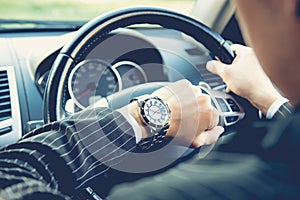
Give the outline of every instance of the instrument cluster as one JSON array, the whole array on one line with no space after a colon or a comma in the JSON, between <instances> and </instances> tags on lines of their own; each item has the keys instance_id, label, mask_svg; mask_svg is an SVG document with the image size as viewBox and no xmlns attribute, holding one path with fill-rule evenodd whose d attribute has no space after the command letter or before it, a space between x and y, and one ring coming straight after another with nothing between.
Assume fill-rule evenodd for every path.
<instances>
[{"instance_id":1,"label":"instrument cluster","mask_svg":"<svg viewBox=\"0 0 300 200\"><path fill-rule=\"evenodd\" d=\"M141 66L136 63L132 61L127 60L119 61L113 64L104 60L100 59L86 59L75 66L71 72L68 81L68 87L69 93L74 103L78 108L83 109L93 104L103 97L106 97L114 93L138 84L146 83L148 80L145 72Z\"/></svg>"}]
</instances>

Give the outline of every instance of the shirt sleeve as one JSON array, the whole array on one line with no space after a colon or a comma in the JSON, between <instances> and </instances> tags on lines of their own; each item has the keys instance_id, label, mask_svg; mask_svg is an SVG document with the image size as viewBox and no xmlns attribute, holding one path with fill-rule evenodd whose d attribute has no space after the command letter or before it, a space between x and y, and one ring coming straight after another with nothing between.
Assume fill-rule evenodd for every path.
<instances>
[{"instance_id":1,"label":"shirt sleeve","mask_svg":"<svg viewBox=\"0 0 300 200\"><path fill-rule=\"evenodd\" d=\"M290 104L288 99L284 98L281 99L277 100L270 106L270 107L267 112L266 117L268 119L277 119L284 118L290 115L294 112L294 109L292 105Z\"/></svg>"},{"instance_id":2,"label":"shirt sleeve","mask_svg":"<svg viewBox=\"0 0 300 200\"><path fill-rule=\"evenodd\" d=\"M136 140L136 144L138 144L142 139L142 131L139 125L135 119L129 114L126 108L127 107L124 107L117 110L117 111L121 113L126 120L130 123L134 131Z\"/></svg>"},{"instance_id":3,"label":"shirt sleeve","mask_svg":"<svg viewBox=\"0 0 300 200\"><path fill-rule=\"evenodd\" d=\"M273 103L268 110L266 116L267 119L272 119L275 114L279 109L282 105L289 101L289 100L285 98L280 98L282 99L279 99L274 102Z\"/></svg>"}]
</instances>

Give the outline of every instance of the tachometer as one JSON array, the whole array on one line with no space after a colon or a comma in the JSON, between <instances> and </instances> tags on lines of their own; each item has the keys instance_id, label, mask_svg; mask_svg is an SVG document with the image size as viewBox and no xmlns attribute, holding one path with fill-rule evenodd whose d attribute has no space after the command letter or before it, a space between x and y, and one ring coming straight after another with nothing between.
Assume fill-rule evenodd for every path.
<instances>
[{"instance_id":1,"label":"tachometer","mask_svg":"<svg viewBox=\"0 0 300 200\"><path fill-rule=\"evenodd\" d=\"M134 62L130 61L122 61L115 63L111 68L117 70L120 75L122 82L122 89L124 89L147 82L148 81L147 78L145 71L143 70L141 66L140 66Z\"/></svg>"},{"instance_id":2,"label":"tachometer","mask_svg":"<svg viewBox=\"0 0 300 200\"><path fill-rule=\"evenodd\" d=\"M71 72L68 82L68 88L71 96L75 103L79 108L83 109L94 103L101 98L112 94L117 91L121 90L122 84L120 80L120 76L116 70L112 68L110 64L102 60L96 59L88 59L90 60L85 60L81 62L77 65L75 67Z\"/></svg>"}]
</instances>

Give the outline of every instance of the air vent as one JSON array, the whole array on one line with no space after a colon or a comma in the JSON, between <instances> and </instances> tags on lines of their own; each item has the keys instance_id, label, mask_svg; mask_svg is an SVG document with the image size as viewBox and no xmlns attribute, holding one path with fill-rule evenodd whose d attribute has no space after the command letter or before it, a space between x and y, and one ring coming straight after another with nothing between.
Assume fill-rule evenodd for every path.
<instances>
[{"instance_id":1,"label":"air vent","mask_svg":"<svg viewBox=\"0 0 300 200\"><path fill-rule=\"evenodd\" d=\"M9 144L14 142L19 139L22 135L21 122L19 102L15 75L13 67L9 66L10 67L0 67L0 146Z\"/></svg>"},{"instance_id":2,"label":"air vent","mask_svg":"<svg viewBox=\"0 0 300 200\"><path fill-rule=\"evenodd\" d=\"M10 119L12 117L11 106L10 92L9 87L8 76L7 71L0 71L0 122ZM0 135L1 133L1 126L0 128Z\"/></svg>"}]
</instances>

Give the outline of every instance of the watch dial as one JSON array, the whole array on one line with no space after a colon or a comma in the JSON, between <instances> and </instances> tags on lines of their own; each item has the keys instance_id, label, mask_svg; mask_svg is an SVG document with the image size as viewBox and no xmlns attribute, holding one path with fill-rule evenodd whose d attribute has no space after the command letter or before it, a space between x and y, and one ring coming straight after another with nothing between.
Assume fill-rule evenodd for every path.
<instances>
[{"instance_id":1,"label":"watch dial","mask_svg":"<svg viewBox=\"0 0 300 200\"><path fill-rule=\"evenodd\" d=\"M152 99L148 99L145 103L144 108L145 116L149 123L149 124L153 125L157 127L163 127L168 123L169 117L169 110L167 106L159 99L154 98Z\"/></svg>"}]
</instances>

